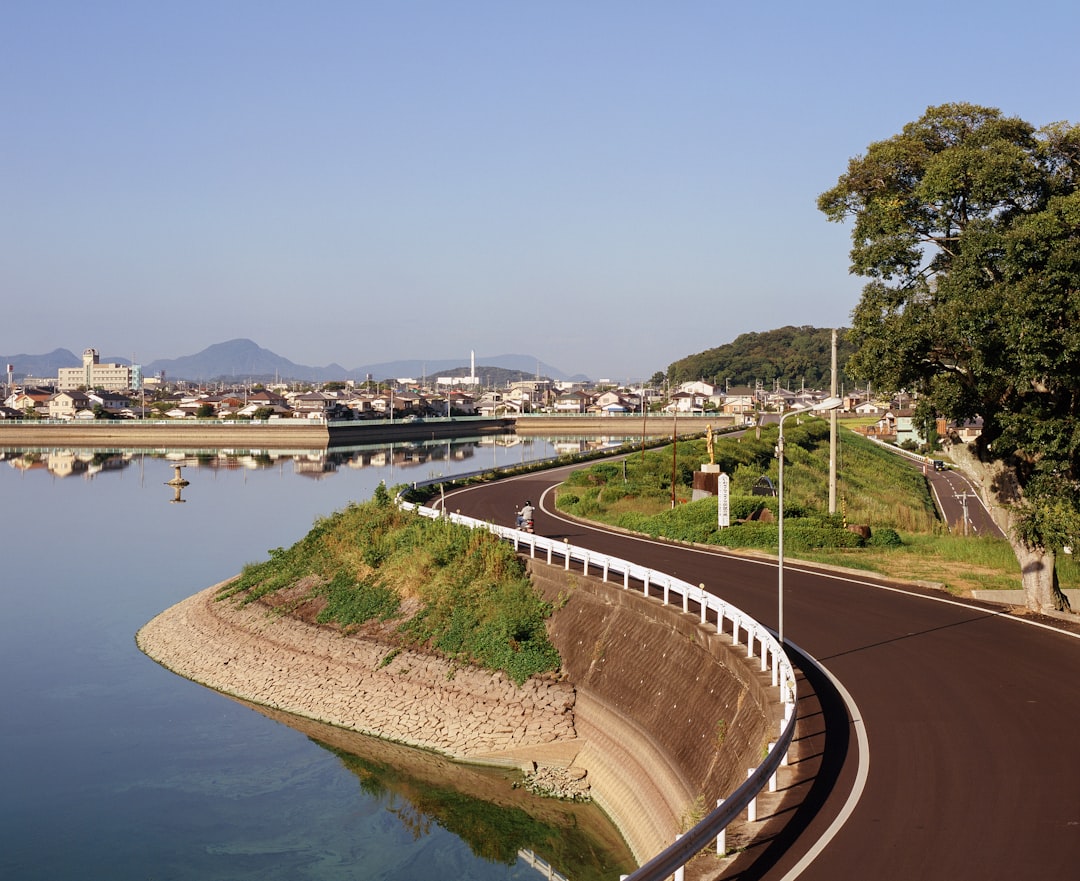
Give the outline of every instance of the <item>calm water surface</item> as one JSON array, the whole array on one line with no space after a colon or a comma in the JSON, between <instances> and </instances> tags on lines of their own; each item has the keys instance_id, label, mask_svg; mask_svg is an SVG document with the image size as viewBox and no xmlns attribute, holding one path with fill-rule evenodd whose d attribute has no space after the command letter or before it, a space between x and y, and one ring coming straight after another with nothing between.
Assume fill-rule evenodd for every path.
<instances>
[{"instance_id":1,"label":"calm water surface","mask_svg":"<svg viewBox=\"0 0 1080 881\"><path fill-rule=\"evenodd\" d=\"M627 870L625 852L589 836L595 819L547 804L536 811L470 801L443 778L455 776L363 746L338 748L170 673L137 651L133 636L144 623L170 605L299 539L318 517L370 496L381 479L391 485L545 457L555 452L550 441L506 439L346 451L326 457L305 454L166 458L162 454L0 453L0 528L6 550L0 583L0 879L325 879L540 878L538 872L516 857L517 846L531 847L573 878L614 878ZM167 485L178 460L189 483L177 505Z\"/></svg>"}]
</instances>

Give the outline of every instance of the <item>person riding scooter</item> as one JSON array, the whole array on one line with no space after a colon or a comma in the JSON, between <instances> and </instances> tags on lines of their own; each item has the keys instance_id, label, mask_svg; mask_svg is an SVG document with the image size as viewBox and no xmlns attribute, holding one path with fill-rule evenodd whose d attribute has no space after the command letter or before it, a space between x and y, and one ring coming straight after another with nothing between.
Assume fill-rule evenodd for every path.
<instances>
[{"instance_id":1,"label":"person riding scooter","mask_svg":"<svg viewBox=\"0 0 1080 881\"><path fill-rule=\"evenodd\" d=\"M533 528L534 510L531 501L527 500L522 508L517 515L517 528L532 532Z\"/></svg>"}]
</instances>

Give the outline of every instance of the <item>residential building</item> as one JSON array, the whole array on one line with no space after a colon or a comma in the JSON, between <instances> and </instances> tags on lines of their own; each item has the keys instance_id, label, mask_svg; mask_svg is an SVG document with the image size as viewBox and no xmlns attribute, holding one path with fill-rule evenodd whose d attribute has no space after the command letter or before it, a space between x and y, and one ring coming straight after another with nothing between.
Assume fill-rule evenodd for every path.
<instances>
[{"instance_id":1,"label":"residential building","mask_svg":"<svg viewBox=\"0 0 1080 881\"><path fill-rule=\"evenodd\" d=\"M724 414L746 414L753 413L757 406L758 398L756 390L747 386L730 387L725 396L723 410Z\"/></svg>"},{"instance_id":2,"label":"residential building","mask_svg":"<svg viewBox=\"0 0 1080 881\"><path fill-rule=\"evenodd\" d=\"M625 413L633 410L633 405L628 401L626 397L615 391L608 391L599 395L594 401L593 408L597 410L603 415L609 415L619 413Z\"/></svg>"},{"instance_id":3,"label":"residential building","mask_svg":"<svg viewBox=\"0 0 1080 881\"><path fill-rule=\"evenodd\" d=\"M579 390L560 395L556 400L554 406L555 413L585 413L592 402L592 396L583 390Z\"/></svg>"},{"instance_id":4,"label":"residential building","mask_svg":"<svg viewBox=\"0 0 1080 881\"><path fill-rule=\"evenodd\" d=\"M91 408L97 405L101 406L107 413L114 414L120 414L123 410L131 405L131 400L125 395L120 394L116 392L100 391L91 391L86 394Z\"/></svg>"},{"instance_id":5,"label":"residential building","mask_svg":"<svg viewBox=\"0 0 1080 881\"><path fill-rule=\"evenodd\" d=\"M117 363L101 363L98 351L92 347L83 351L81 368L59 368L57 386L61 392L80 388L91 389L101 389L111 391L129 390L135 388L138 375L138 368Z\"/></svg>"},{"instance_id":6,"label":"residential building","mask_svg":"<svg viewBox=\"0 0 1080 881\"><path fill-rule=\"evenodd\" d=\"M48 416L48 405L53 392L40 388L26 387L23 391L15 393L7 398L4 402L6 406L24 412L31 410L42 416Z\"/></svg>"},{"instance_id":7,"label":"residential building","mask_svg":"<svg viewBox=\"0 0 1080 881\"><path fill-rule=\"evenodd\" d=\"M48 418L55 419L71 420L81 411L91 410L92 406L89 398L85 393L75 390L58 392L49 399L48 406Z\"/></svg>"},{"instance_id":8,"label":"residential building","mask_svg":"<svg viewBox=\"0 0 1080 881\"><path fill-rule=\"evenodd\" d=\"M706 398L710 398L717 394L717 388L711 384L698 379L694 381L683 382L678 388L678 391L687 394L701 396Z\"/></svg>"}]
</instances>

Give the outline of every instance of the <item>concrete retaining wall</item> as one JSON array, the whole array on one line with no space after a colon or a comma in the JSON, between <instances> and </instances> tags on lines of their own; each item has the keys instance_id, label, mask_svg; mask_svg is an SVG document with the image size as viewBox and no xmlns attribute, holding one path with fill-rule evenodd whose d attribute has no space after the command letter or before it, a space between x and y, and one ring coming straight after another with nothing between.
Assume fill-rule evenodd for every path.
<instances>
[{"instance_id":1,"label":"concrete retaining wall","mask_svg":"<svg viewBox=\"0 0 1080 881\"><path fill-rule=\"evenodd\" d=\"M325 449L330 445L354 445L400 441L415 441L513 431L513 422L505 419L433 419L426 422L352 421L325 422L305 419L285 419L262 422L215 422L177 419L164 421L108 420L49 422L10 420L0 421L0 446L42 448L73 446L103 449L135 448L210 449L229 447L248 449Z\"/></svg>"},{"instance_id":2,"label":"concrete retaining wall","mask_svg":"<svg viewBox=\"0 0 1080 881\"><path fill-rule=\"evenodd\" d=\"M532 580L558 608L548 629L563 659L564 670L577 689L574 724L584 745L574 763L587 768L594 798L618 824L637 859L642 862L673 842L676 834L686 830L688 814L702 806L709 808L743 782L748 768L758 766L770 734L778 729L781 709L770 696L770 677L747 659L745 647L732 647L730 637L716 634L714 625L702 626L696 618L631 590L533 561Z\"/></svg>"},{"instance_id":3,"label":"concrete retaining wall","mask_svg":"<svg viewBox=\"0 0 1080 881\"><path fill-rule=\"evenodd\" d=\"M208 449L222 447L292 449L326 449L329 437L326 423L298 419L261 423L220 423L177 420L168 422L143 422L131 420L101 420L66 423L41 423L33 421L6 421L0 424L0 445L11 447L43 447L52 448L70 446L89 447L101 449L143 448Z\"/></svg>"}]
</instances>

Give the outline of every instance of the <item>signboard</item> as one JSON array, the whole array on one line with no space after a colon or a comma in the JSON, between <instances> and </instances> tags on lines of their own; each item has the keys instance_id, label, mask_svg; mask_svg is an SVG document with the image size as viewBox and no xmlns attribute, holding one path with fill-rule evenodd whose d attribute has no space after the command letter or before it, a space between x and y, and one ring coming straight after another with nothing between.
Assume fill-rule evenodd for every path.
<instances>
[{"instance_id":1,"label":"signboard","mask_svg":"<svg viewBox=\"0 0 1080 881\"><path fill-rule=\"evenodd\" d=\"M729 490L730 478L725 472L718 475L717 493L718 507L718 524L719 528L725 528L730 526L730 505Z\"/></svg>"}]
</instances>

